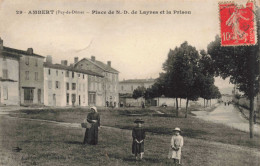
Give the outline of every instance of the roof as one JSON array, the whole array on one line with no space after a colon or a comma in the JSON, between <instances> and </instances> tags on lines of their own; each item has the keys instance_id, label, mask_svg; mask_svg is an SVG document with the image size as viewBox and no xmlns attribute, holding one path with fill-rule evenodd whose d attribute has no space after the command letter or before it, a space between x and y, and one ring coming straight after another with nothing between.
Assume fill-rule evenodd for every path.
<instances>
[{"instance_id":1,"label":"roof","mask_svg":"<svg viewBox=\"0 0 260 166\"><path fill-rule=\"evenodd\" d=\"M92 60L87 58L83 58L83 59L76 63L75 65L78 65L76 64L84 60L90 61L92 63L105 71L113 73L119 73L119 71L118 71L104 63L100 61L94 60L96 61L92 61Z\"/></svg>"},{"instance_id":2,"label":"roof","mask_svg":"<svg viewBox=\"0 0 260 166\"><path fill-rule=\"evenodd\" d=\"M155 81L155 79L127 79L129 80L125 80L118 82L121 83L154 83Z\"/></svg>"},{"instance_id":3,"label":"roof","mask_svg":"<svg viewBox=\"0 0 260 166\"><path fill-rule=\"evenodd\" d=\"M53 64L45 62L44 63L44 67L46 67L56 69L66 70L75 72L82 73L90 75L92 75L100 77L104 77L104 76L100 74L89 70L77 69L70 66L67 66L59 64Z\"/></svg>"},{"instance_id":4,"label":"roof","mask_svg":"<svg viewBox=\"0 0 260 166\"><path fill-rule=\"evenodd\" d=\"M2 51L2 55L6 57L11 57L19 59L19 58L22 56L16 53L4 51Z\"/></svg>"},{"instance_id":5,"label":"roof","mask_svg":"<svg viewBox=\"0 0 260 166\"><path fill-rule=\"evenodd\" d=\"M46 57L33 53L31 54L26 51L22 50L20 50L12 48L6 47L4 45L3 49L4 51L12 53L22 54L26 56L33 56L41 58L45 58Z\"/></svg>"}]
</instances>

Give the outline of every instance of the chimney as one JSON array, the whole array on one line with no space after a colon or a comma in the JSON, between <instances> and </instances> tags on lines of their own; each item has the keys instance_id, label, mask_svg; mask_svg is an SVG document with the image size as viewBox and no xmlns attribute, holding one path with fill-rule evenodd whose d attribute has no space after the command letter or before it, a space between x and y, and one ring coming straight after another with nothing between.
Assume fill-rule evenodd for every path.
<instances>
[{"instance_id":1,"label":"chimney","mask_svg":"<svg viewBox=\"0 0 260 166\"><path fill-rule=\"evenodd\" d=\"M111 66L111 61L107 61L107 64L110 68Z\"/></svg>"},{"instance_id":2,"label":"chimney","mask_svg":"<svg viewBox=\"0 0 260 166\"><path fill-rule=\"evenodd\" d=\"M67 66L67 62L68 64L67 60L61 60L61 65Z\"/></svg>"},{"instance_id":3,"label":"chimney","mask_svg":"<svg viewBox=\"0 0 260 166\"><path fill-rule=\"evenodd\" d=\"M64 60L64 65L67 66L68 65L68 61L66 60Z\"/></svg>"},{"instance_id":4,"label":"chimney","mask_svg":"<svg viewBox=\"0 0 260 166\"><path fill-rule=\"evenodd\" d=\"M28 48L27 51L28 54L32 55L33 53L33 48Z\"/></svg>"},{"instance_id":5,"label":"chimney","mask_svg":"<svg viewBox=\"0 0 260 166\"><path fill-rule=\"evenodd\" d=\"M3 41L0 37L0 50L3 50Z\"/></svg>"},{"instance_id":6,"label":"chimney","mask_svg":"<svg viewBox=\"0 0 260 166\"><path fill-rule=\"evenodd\" d=\"M95 62L95 56L91 56L91 61L94 62Z\"/></svg>"},{"instance_id":7,"label":"chimney","mask_svg":"<svg viewBox=\"0 0 260 166\"><path fill-rule=\"evenodd\" d=\"M52 64L52 56L51 55L47 55L46 59L46 63L48 63Z\"/></svg>"},{"instance_id":8,"label":"chimney","mask_svg":"<svg viewBox=\"0 0 260 166\"><path fill-rule=\"evenodd\" d=\"M74 57L74 63L77 63L78 61L78 57Z\"/></svg>"}]
</instances>

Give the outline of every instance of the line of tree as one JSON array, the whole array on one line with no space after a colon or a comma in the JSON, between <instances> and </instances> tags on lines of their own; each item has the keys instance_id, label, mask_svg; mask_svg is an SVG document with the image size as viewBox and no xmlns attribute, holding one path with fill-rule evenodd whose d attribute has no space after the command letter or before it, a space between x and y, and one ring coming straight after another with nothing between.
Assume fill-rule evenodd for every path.
<instances>
[{"instance_id":1,"label":"line of tree","mask_svg":"<svg viewBox=\"0 0 260 166\"><path fill-rule=\"evenodd\" d=\"M145 89L144 87L140 87L135 90L133 94L133 98L143 97L146 99L157 97L164 96L172 98L176 98L176 116L179 117L178 104L178 98L186 99L186 107L185 116L187 119L188 113L188 106L190 100L196 100L200 97L204 98L205 100L209 100L215 98L220 98L221 96L218 88L214 84L214 72L210 66L211 62L210 56L208 56L204 50L199 53L196 48L190 45L186 41L179 46L174 49L175 50L170 49L167 60L163 64L163 68L164 72L160 73L159 77L151 88Z\"/></svg>"},{"instance_id":2,"label":"line of tree","mask_svg":"<svg viewBox=\"0 0 260 166\"><path fill-rule=\"evenodd\" d=\"M259 83L260 79L259 76L260 46L259 42L260 36L260 10L258 7L255 13L256 18L256 22L258 31L256 31L258 40L257 44L252 46L238 46L234 47L232 46L226 47L222 47L220 43L221 39L220 39L219 35L216 36L214 41L209 44L207 48L209 54L212 60L211 68L214 68L216 76L220 76L225 79L225 78L230 77L230 82L236 85L237 89L242 92L243 92L246 97L250 100L250 113L249 120L250 138L253 138L254 132L253 122L254 110L254 100L255 96L259 93Z\"/></svg>"}]
</instances>

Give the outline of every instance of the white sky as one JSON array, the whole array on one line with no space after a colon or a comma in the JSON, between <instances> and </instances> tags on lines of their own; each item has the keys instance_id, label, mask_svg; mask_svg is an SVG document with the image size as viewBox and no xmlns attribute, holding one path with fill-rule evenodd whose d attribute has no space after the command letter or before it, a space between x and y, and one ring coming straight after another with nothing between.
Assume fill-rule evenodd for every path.
<instances>
[{"instance_id":1,"label":"white sky","mask_svg":"<svg viewBox=\"0 0 260 166\"><path fill-rule=\"evenodd\" d=\"M96 59L105 62L112 61L112 66L120 72L120 80L125 79L158 77L160 72L162 72L162 63L166 60L169 49L173 49L185 41L199 49L206 49L208 43L214 40L215 35L219 33L218 0L177 0L173 1L167 0L133 0L129 1L125 0L53 0L16 0L10 1L4 0L0 0L0 36L4 41L4 45L13 48L25 50L29 47L33 48L35 53L45 56L52 55L54 63L60 63L61 59L68 59L70 64L76 56L80 59L94 55ZM27 14L17 15L15 10L20 10L27 12L30 10L75 10L87 12L92 12L92 10L106 11L113 10L126 10L130 12L133 10L154 10L158 11L167 10L186 10L191 11L192 15L143 15L139 14L131 15L115 15L103 14L95 15L91 14L77 15L31 15ZM228 82L217 78L216 85L220 87L232 87Z\"/></svg>"}]
</instances>

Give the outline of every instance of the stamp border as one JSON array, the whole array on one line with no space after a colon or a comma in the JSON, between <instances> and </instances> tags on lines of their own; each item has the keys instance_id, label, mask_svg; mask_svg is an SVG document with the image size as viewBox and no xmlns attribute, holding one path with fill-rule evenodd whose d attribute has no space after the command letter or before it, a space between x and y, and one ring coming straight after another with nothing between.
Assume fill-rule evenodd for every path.
<instances>
[{"instance_id":1,"label":"stamp border","mask_svg":"<svg viewBox=\"0 0 260 166\"><path fill-rule=\"evenodd\" d=\"M256 1L254 0L248 0L246 3L252 2L255 5L253 5L254 21L254 25L255 35L254 33L255 39L255 44L251 44L237 45L222 45L221 38L221 24L220 13L220 9L219 5L222 4L229 4L231 3L237 6L240 9L245 7L243 5L239 5L234 1L222 1L218 2L218 10L219 22L219 26L220 42L220 46L223 47L236 47L245 46L249 47L251 46L255 46L257 45L259 40L258 41L257 28L256 11L255 13L256 9L257 5L256 6Z\"/></svg>"}]
</instances>

